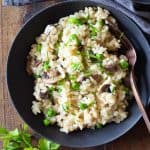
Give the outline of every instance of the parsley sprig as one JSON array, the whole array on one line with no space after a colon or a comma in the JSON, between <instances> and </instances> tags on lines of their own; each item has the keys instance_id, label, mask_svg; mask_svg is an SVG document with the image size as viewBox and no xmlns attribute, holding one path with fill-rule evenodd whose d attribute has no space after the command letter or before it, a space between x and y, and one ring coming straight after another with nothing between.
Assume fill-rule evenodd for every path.
<instances>
[{"instance_id":1,"label":"parsley sprig","mask_svg":"<svg viewBox=\"0 0 150 150\"><path fill-rule=\"evenodd\" d=\"M8 129L2 128L0 126L0 141L4 142L3 143L3 150L59 150L60 146L60 145L55 143L51 141L49 141L43 138L38 139L37 144L38 145L33 145L32 141L32 137L33 137L28 131L28 127L27 125L23 125L21 129L22 130L17 129L17 128L11 131L6 130Z\"/></svg>"}]
</instances>

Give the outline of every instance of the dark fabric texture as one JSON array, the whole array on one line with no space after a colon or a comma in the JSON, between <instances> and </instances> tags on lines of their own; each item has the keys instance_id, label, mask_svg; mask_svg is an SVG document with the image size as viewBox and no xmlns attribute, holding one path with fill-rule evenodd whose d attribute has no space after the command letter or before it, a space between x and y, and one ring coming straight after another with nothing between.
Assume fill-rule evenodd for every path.
<instances>
[{"instance_id":1,"label":"dark fabric texture","mask_svg":"<svg viewBox=\"0 0 150 150\"><path fill-rule=\"evenodd\" d=\"M137 23L142 30L146 33L150 35L150 3L143 4L135 2L134 0L96 0L102 2L104 4L110 6L115 8L113 9L117 9L119 10L129 17L135 22ZM47 1L45 0L3 0L3 4L6 5L11 5L18 6L22 5L29 4L33 3Z\"/></svg>"},{"instance_id":2,"label":"dark fabric texture","mask_svg":"<svg viewBox=\"0 0 150 150\"><path fill-rule=\"evenodd\" d=\"M37 2L41 2L46 0L3 0L3 5L8 5L19 6L33 3Z\"/></svg>"}]
</instances>

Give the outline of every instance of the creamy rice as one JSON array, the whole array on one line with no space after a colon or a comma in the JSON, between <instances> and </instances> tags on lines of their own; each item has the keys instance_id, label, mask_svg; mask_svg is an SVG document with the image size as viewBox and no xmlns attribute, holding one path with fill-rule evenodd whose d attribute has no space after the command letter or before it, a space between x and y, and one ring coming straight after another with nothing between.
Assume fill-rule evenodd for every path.
<instances>
[{"instance_id":1,"label":"creamy rice","mask_svg":"<svg viewBox=\"0 0 150 150\"><path fill-rule=\"evenodd\" d=\"M36 38L36 44L31 45L31 50L28 57L27 68L28 73L34 76L35 80L35 84L34 91L35 101L33 101L32 110L35 115L42 113L44 114L44 119L43 123L47 126L55 123L60 127L60 131L67 133L80 129L100 127L108 123L113 122L119 123L126 118L128 114L126 110L128 104L129 94L129 90L122 81L127 77L129 67L127 58L123 55L119 55L121 45L119 40L109 31L108 20L112 19L115 23L115 19L111 17L108 11L99 7L88 7L77 12L72 15L62 18L55 24L48 25L40 36Z\"/></svg>"}]
</instances>

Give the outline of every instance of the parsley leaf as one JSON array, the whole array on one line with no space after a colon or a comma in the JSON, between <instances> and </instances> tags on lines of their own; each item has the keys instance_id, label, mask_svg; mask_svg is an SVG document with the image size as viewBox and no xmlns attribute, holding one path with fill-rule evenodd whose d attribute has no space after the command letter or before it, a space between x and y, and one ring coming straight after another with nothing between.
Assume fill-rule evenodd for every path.
<instances>
[{"instance_id":1,"label":"parsley leaf","mask_svg":"<svg viewBox=\"0 0 150 150\"><path fill-rule=\"evenodd\" d=\"M37 143L39 143L35 146L32 145L32 140L31 135L28 131L28 129L27 125L23 125L21 129L22 130L18 130L17 128L11 131L9 131L4 128L1 128L0 126L0 141L4 142L3 143L3 149L6 150L59 150L60 146L60 145L51 141L49 141L43 138L40 138Z\"/></svg>"}]
</instances>

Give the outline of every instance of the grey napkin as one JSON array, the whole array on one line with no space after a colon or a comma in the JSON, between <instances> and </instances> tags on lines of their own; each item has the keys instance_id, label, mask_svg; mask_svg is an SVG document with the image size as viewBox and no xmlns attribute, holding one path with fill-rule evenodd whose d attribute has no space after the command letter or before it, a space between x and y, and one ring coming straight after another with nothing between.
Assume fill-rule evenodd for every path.
<instances>
[{"instance_id":1,"label":"grey napkin","mask_svg":"<svg viewBox=\"0 0 150 150\"><path fill-rule=\"evenodd\" d=\"M142 4L135 3L135 0L96 0L94 1L99 1L104 4L113 7L115 9L119 10L132 19L137 24L138 24L141 29L146 33L150 35L150 3ZM6 5L14 5L16 6L23 5L31 3L39 2L43 1L47 1L45 0L3 0L3 4ZM150 0L147 0L147 2L150 1Z\"/></svg>"},{"instance_id":2,"label":"grey napkin","mask_svg":"<svg viewBox=\"0 0 150 150\"><path fill-rule=\"evenodd\" d=\"M46 0L3 0L3 5L8 5L19 6L28 4L38 2L42 2Z\"/></svg>"}]
</instances>

